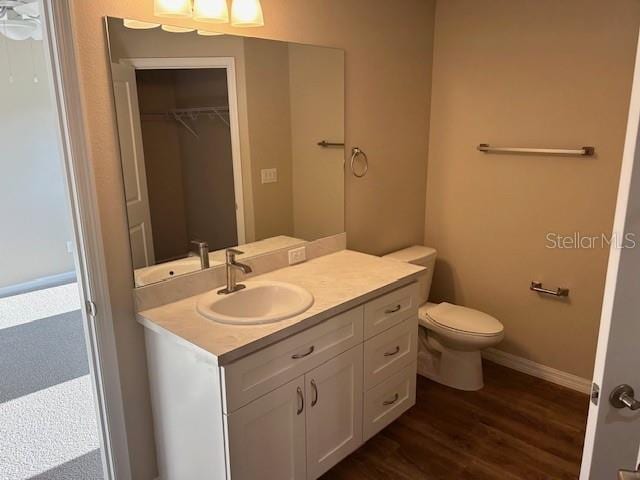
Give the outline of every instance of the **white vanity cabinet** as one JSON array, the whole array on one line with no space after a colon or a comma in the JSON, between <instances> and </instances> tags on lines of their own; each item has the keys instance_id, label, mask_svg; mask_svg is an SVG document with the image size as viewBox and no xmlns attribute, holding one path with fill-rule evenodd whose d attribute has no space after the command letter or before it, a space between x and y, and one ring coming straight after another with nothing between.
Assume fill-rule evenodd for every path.
<instances>
[{"instance_id":1,"label":"white vanity cabinet","mask_svg":"<svg viewBox=\"0 0 640 480\"><path fill-rule=\"evenodd\" d=\"M306 478L306 421L303 402L304 376L301 376L256 400L225 417L226 428L228 437L229 463L229 475L235 479L297 479Z\"/></svg>"},{"instance_id":2,"label":"white vanity cabinet","mask_svg":"<svg viewBox=\"0 0 640 480\"><path fill-rule=\"evenodd\" d=\"M321 365L305 375L305 391L307 402L306 412L307 478L317 478L360 446L362 442L363 393L362 388L363 371L362 356L362 344Z\"/></svg>"},{"instance_id":3,"label":"white vanity cabinet","mask_svg":"<svg viewBox=\"0 0 640 480\"><path fill-rule=\"evenodd\" d=\"M229 448L229 476L235 480L251 480L260 478L287 479L317 478L362 444L362 346L358 345L275 390L263 396L225 417Z\"/></svg>"},{"instance_id":4,"label":"white vanity cabinet","mask_svg":"<svg viewBox=\"0 0 640 480\"><path fill-rule=\"evenodd\" d=\"M260 478L302 480L317 478L359 447L364 442L399 416L415 403L418 322L417 287L412 283L383 295L225 365L217 366L203 354L154 330L146 329L147 350L158 456L161 480L252 480Z\"/></svg>"}]
</instances>

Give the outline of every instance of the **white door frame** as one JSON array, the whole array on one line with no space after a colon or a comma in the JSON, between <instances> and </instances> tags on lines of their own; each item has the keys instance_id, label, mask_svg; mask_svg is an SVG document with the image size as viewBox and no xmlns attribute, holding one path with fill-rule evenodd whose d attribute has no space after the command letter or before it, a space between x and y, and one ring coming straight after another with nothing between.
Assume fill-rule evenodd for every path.
<instances>
[{"instance_id":1,"label":"white door frame","mask_svg":"<svg viewBox=\"0 0 640 480\"><path fill-rule=\"evenodd\" d=\"M59 131L60 147L73 225L76 248L74 252L78 284L83 305L83 320L91 374L94 386L94 397L97 410L104 475L107 480L131 480L131 472L115 336L101 230L93 169L89 160L76 56L75 38L71 29L71 6L69 0L40 0L44 31L45 59L53 75L52 94L57 112L57 126Z\"/></svg>"},{"instance_id":2,"label":"white door frame","mask_svg":"<svg viewBox=\"0 0 640 480\"><path fill-rule=\"evenodd\" d=\"M234 191L236 206L237 244L242 246L246 241L245 218L240 140L239 127L235 61L234 57L170 57L166 58L152 57L142 58L121 58L120 61L129 64L138 70L175 69L202 69L221 68L226 69L229 104L230 130L231 136L234 185Z\"/></svg>"}]
</instances>

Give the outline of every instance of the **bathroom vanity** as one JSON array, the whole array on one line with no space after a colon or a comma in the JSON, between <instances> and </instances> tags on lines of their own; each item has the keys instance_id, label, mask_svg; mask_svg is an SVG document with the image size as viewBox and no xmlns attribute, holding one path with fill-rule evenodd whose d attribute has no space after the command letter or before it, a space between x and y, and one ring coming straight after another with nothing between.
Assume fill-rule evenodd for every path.
<instances>
[{"instance_id":1,"label":"bathroom vanity","mask_svg":"<svg viewBox=\"0 0 640 480\"><path fill-rule=\"evenodd\" d=\"M399 416L415 403L418 319L417 280L423 268L346 250L342 250L304 263L280 269L245 280L248 288L254 282L283 282L307 289L314 297L313 305L301 314L269 324L231 325L214 321L198 313L197 304L206 293L140 312L137 319L144 324L159 466L162 479L292 479L317 478Z\"/></svg>"},{"instance_id":2,"label":"bathroom vanity","mask_svg":"<svg viewBox=\"0 0 640 480\"><path fill-rule=\"evenodd\" d=\"M344 123L344 53L341 49L232 35L203 36L193 32L176 35L159 28L132 29L124 19L106 18L115 117L117 121L138 321L144 326L160 479L165 480L316 479L413 405L415 400L419 294L416 281L424 268L346 250L344 211L345 138ZM240 268L246 288L234 292L231 267ZM218 296L226 277L226 295Z\"/></svg>"}]
</instances>

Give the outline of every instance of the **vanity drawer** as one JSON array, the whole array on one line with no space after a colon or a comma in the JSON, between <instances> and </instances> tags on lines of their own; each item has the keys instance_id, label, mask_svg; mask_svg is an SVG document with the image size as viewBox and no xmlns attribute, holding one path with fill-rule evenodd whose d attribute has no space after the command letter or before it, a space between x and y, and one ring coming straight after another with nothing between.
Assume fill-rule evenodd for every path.
<instances>
[{"instance_id":1,"label":"vanity drawer","mask_svg":"<svg viewBox=\"0 0 640 480\"><path fill-rule=\"evenodd\" d=\"M366 339L370 338L411 316L417 316L418 305L417 304L417 282L389 293L369 302L365 304L364 317L364 335Z\"/></svg>"},{"instance_id":2,"label":"vanity drawer","mask_svg":"<svg viewBox=\"0 0 640 480\"><path fill-rule=\"evenodd\" d=\"M418 319L416 315L403 321L399 324L366 341L364 347L364 389L368 390L390 376L406 368L417 360L417 349Z\"/></svg>"},{"instance_id":3,"label":"vanity drawer","mask_svg":"<svg viewBox=\"0 0 640 480\"><path fill-rule=\"evenodd\" d=\"M412 364L365 393L364 398L364 412L363 441L366 441L388 425L415 404L416 394L416 388L417 362Z\"/></svg>"},{"instance_id":4,"label":"vanity drawer","mask_svg":"<svg viewBox=\"0 0 640 480\"><path fill-rule=\"evenodd\" d=\"M349 349L363 341L363 320L364 308L360 306L325 321L316 326L297 334L221 368L221 380L223 391L223 407L225 413L230 413L246 404Z\"/></svg>"}]
</instances>

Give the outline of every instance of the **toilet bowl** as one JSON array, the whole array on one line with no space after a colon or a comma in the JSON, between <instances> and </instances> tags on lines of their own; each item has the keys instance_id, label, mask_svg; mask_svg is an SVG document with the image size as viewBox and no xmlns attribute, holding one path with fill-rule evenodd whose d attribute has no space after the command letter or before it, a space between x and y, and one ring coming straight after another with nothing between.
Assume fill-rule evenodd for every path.
<instances>
[{"instance_id":1,"label":"toilet bowl","mask_svg":"<svg viewBox=\"0 0 640 480\"><path fill-rule=\"evenodd\" d=\"M427 302L435 263L436 251L430 247L414 246L384 256L392 260L406 262L426 267L426 271L419 279L419 294L422 305L419 309L419 322L418 373L435 381L457 389L470 391L482 389L483 385L481 351L498 344L504 338L504 328L500 321L485 313L469 308L455 305L445 302L438 304Z\"/></svg>"},{"instance_id":2,"label":"toilet bowl","mask_svg":"<svg viewBox=\"0 0 640 480\"><path fill-rule=\"evenodd\" d=\"M447 303L436 304L426 303L419 310L419 322L421 326L419 352L419 373L438 382L457 389L470 391L482 389L483 385L481 351L498 344L504 337L504 326L495 318L476 310Z\"/></svg>"}]
</instances>

